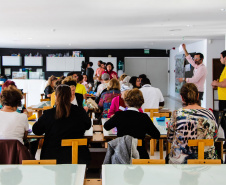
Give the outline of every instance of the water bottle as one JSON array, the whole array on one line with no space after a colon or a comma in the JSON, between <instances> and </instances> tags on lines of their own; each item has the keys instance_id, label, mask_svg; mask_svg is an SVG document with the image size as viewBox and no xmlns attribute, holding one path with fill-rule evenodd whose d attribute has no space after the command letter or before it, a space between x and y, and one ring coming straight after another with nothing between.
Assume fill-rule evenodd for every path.
<instances>
[{"instance_id":1,"label":"water bottle","mask_svg":"<svg viewBox=\"0 0 226 185\"><path fill-rule=\"evenodd\" d=\"M120 60L119 59L118 66L118 70L123 70L123 62Z\"/></svg>"}]
</instances>

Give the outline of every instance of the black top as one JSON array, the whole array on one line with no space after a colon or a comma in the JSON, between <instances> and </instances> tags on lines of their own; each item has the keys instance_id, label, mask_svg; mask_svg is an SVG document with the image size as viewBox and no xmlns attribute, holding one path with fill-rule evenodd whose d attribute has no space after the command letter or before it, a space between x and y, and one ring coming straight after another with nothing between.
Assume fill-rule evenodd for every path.
<instances>
[{"instance_id":1,"label":"black top","mask_svg":"<svg viewBox=\"0 0 226 185\"><path fill-rule=\"evenodd\" d=\"M115 127L117 128L117 136L120 137L127 135L129 135L135 138L144 140L146 134L150 135L151 137L156 139L160 138L160 133L158 129L155 126L147 114L131 110L126 110L128 111L119 111L115 113L115 115L111 118L104 124L104 129L109 130ZM144 142L143 141L142 147L138 147L139 155L140 153L140 158L149 158L149 157L146 150L144 146Z\"/></svg>"},{"instance_id":2,"label":"black top","mask_svg":"<svg viewBox=\"0 0 226 185\"><path fill-rule=\"evenodd\" d=\"M79 93L75 93L75 95L78 105L79 106L83 107L83 95Z\"/></svg>"},{"instance_id":3,"label":"black top","mask_svg":"<svg viewBox=\"0 0 226 185\"><path fill-rule=\"evenodd\" d=\"M88 82L93 83L94 83L93 77L94 75L94 70L92 68L88 68L86 69L86 73L88 81Z\"/></svg>"},{"instance_id":4,"label":"black top","mask_svg":"<svg viewBox=\"0 0 226 185\"><path fill-rule=\"evenodd\" d=\"M56 108L54 108L44 111L44 113L33 126L32 131L37 135L41 135L45 134L44 141L41 153L41 159L57 159L57 164L64 164L71 163L72 160L71 155L71 147L61 147L61 139L75 139L84 138L85 130L88 130L91 126L91 120L88 116L83 108L75 105L71 105L71 110L70 114L68 118L63 118L56 120L55 117L56 112ZM90 158L89 153L87 146L79 146L78 153L78 163L83 164L87 164Z\"/></svg>"},{"instance_id":5,"label":"black top","mask_svg":"<svg viewBox=\"0 0 226 185\"><path fill-rule=\"evenodd\" d=\"M46 87L44 91L45 95L45 98L51 98L46 96L49 94L51 94L55 91L54 90L50 85Z\"/></svg>"}]
</instances>

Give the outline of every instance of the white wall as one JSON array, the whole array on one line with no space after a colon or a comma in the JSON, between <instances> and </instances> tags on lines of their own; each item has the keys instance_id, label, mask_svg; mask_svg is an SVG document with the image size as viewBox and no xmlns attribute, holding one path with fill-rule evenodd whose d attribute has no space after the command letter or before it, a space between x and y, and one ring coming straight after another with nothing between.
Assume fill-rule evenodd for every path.
<instances>
[{"instance_id":1,"label":"white wall","mask_svg":"<svg viewBox=\"0 0 226 185\"><path fill-rule=\"evenodd\" d=\"M213 40L209 41L206 39L201 41L192 43L187 45L187 51L190 53L196 52L200 52L203 53L204 57L204 64L206 65L208 73L204 89L204 95L202 103L202 106L208 108L213 108L212 95L213 97L211 84L212 80L212 59L215 58L219 58L220 56L220 52L224 50L225 46L223 45L226 45L224 40ZM175 67L175 55L180 54L179 51L178 47L174 50L170 49L170 95L176 98L180 99L180 97L179 93L175 93L175 71L174 73Z\"/></svg>"},{"instance_id":2,"label":"white wall","mask_svg":"<svg viewBox=\"0 0 226 185\"><path fill-rule=\"evenodd\" d=\"M206 107L209 108L213 108L213 102L212 100L213 96L213 92L212 88L211 83L213 79L212 74L212 59L215 58L220 58L220 53L224 50L225 46L225 41L223 40L208 40L207 49L207 67L208 73L206 81L206 99L212 101L207 101L206 103Z\"/></svg>"}]
</instances>

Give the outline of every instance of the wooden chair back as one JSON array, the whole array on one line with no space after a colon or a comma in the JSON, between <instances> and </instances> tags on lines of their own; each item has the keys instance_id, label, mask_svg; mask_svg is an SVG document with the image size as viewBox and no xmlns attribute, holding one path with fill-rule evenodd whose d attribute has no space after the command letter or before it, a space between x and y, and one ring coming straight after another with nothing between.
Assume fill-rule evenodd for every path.
<instances>
[{"instance_id":1,"label":"wooden chair back","mask_svg":"<svg viewBox=\"0 0 226 185\"><path fill-rule=\"evenodd\" d=\"M43 93L39 96L41 96L40 102L46 101L50 101L50 99L49 98L45 98L45 94Z\"/></svg>"},{"instance_id":2,"label":"wooden chair back","mask_svg":"<svg viewBox=\"0 0 226 185\"><path fill-rule=\"evenodd\" d=\"M132 159L132 164L165 164L165 160L163 159Z\"/></svg>"},{"instance_id":3,"label":"wooden chair back","mask_svg":"<svg viewBox=\"0 0 226 185\"><path fill-rule=\"evenodd\" d=\"M187 162L187 164L221 164L221 160L219 159L188 159Z\"/></svg>"},{"instance_id":4,"label":"wooden chair back","mask_svg":"<svg viewBox=\"0 0 226 185\"><path fill-rule=\"evenodd\" d=\"M214 144L214 143L213 139L200 139L196 140L188 140L188 146L198 146L198 159L188 159L187 162L189 164L221 164L221 160L219 159L204 159L204 147L207 146L213 146Z\"/></svg>"},{"instance_id":5,"label":"wooden chair back","mask_svg":"<svg viewBox=\"0 0 226 185\"><path fill-rule=\"evenodd\" d=\"M159 112L159 109L155 108L151 109L144 109L144 112L150 112L150 118L157 117L161 117L165 116L166 117L170 117L170 112Z\"/></svg>"},{"instance_id":6,"label":"wooden chair back","mask_svg":"<svg viewBox=\"0 0 226 185\"><path fill-rule=\"evenodd\" d=\"M78 146L83 145L87 145L87 139L63 139L61 143L61 146L72 146L72 164L78 164Z\"/></svg>"},{"instance_id":7,"label":"wooden chair back","mask_svg":"<svg viewBox=\"0 0 226 185\"><path fill-rule=\"evenodd\" d=\"M157 113L159 112L159 109L158 108L154 108L152 109L144 109L144 112L150 112L150 118L154 117L154 112Z\"/></svg>"},{"instance_id":8,"label":"wooden chair back","mask_svg":"<svg viewBox=\"0 0 226 185\"><path fill-rule=\"evenodd\" d=\"M170 113L153 113L153 117L164 117L164 116L168 118L170 117Z\"/></svg>"},{"instance_id":9,"label":"wooden chair back","mask_svg":"<svg viewBox=\"0 0 226 185\"><path fill-rule=\"evenodd\" d=\"M56 160L55 159L53 160L23 160L22 163L24 165L52 165L56 164Z\"/></svg>"}]
</instances>

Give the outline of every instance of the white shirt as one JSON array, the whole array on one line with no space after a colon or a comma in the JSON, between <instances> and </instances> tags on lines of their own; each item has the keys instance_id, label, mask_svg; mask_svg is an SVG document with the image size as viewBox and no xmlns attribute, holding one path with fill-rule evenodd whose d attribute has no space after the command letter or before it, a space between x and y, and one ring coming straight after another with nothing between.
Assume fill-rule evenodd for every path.
<instances>
[{"instance_id":1,"label":"white shirt","mask_svg":"<svg viewBox=\"0 0 226 185\"><path fill-rule=\"evenodd\" d=\"M107 83L103 83L98 86L96 96L100 96L100 95L104 89L106 89L109 83L108 81Z\"/></svg>"},{"instance_id":2,"label":"white shirt","mask_svg":"<svg viewBox=\"0 0 226 185\"><path fill-rule=\"evenodd\" d=\"M74 101L71 101L71 104L76 105L78 105L76 97L72 100Z\"/></svg>"},{"instance_id":3,"label":"white shirt","mask_svg":"<svg viewBox=\"0 0 226 185\"><path fill-rule=\"evenodd\" d=\"M143 111L145 110L143 109L150 108L159 108L159 102L163 102L164 100L163 96L159 88L152 87L150 84L146 84L139 90L142 92L144 99L144 104L142 106Z\"/></svg>"},{"instance_id":4,"label":"white shirt","mask_svg":"<svg viewBox=\"0 0 226 185\"><path fill-rule=\"evenodd\" d=\"M139 112L140 111L136 108L134 107L130 107L126 110L130 110Z\"/></svg>"},{"instance_id":5,"label":"white shirt","mask_svg":"<svg viewBox=\"0 0 226 185\"><path fill-rule=\"evenodd\" d=\"M22 113L14 112L8 112L0 111L0 139L15 139L19 140L23 145L23 139L25 131L28 131L29 127L28 122L27 115Z\"/></svg>"}]
</instances>

